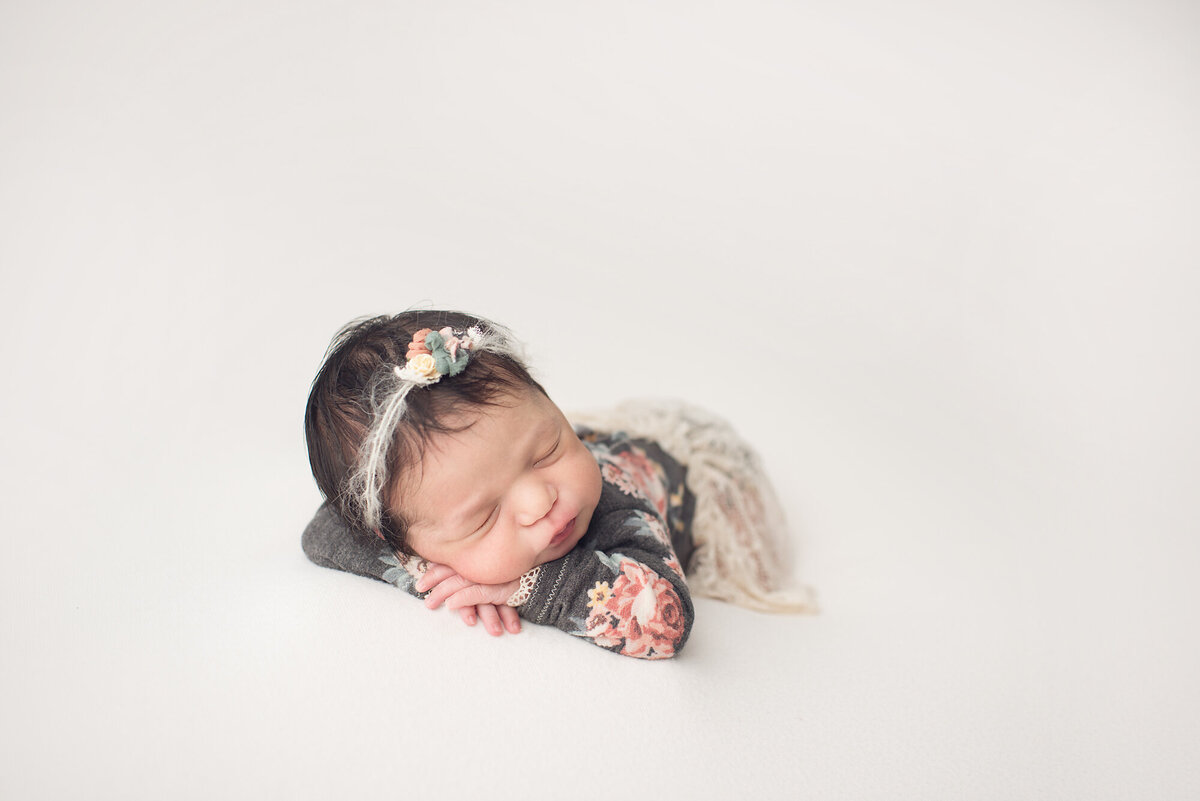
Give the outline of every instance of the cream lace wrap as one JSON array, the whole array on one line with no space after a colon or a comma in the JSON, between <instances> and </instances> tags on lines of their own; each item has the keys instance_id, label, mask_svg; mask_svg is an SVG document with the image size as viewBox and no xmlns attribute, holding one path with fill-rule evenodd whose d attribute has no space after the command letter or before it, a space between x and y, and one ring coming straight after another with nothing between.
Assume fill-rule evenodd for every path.
<instances>
[{"instance_id":1,"label":"cream lace wrap","mask_svg":"<svg viewBox=\"0 0 1200 801\"><path fill-rule=\"evenodd\" d=\"M632 400L605 412L570 414L569 419L603 432L625 431L633 437L650 439L687 468L686 484L696 498L691 530L696 550L687 569L687 581L694 594L722 600L759 611L786 613L816 611L812 592L804 587L785 588L784 547L788 537L783 511L753 449L738 436L726 421L704 410L675 400Z\"/></svg>"}]
</instances>

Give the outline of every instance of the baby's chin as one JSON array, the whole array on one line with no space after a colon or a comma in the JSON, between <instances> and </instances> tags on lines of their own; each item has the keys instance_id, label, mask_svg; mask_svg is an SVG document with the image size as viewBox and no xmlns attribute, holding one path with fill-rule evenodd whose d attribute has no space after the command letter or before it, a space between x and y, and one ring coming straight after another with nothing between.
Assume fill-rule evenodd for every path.
<instances>
[{"instance_id":1,"label":"baby's chin","mask_svg":"<svg viewBox=\"0 0 1200 801\"><path fill-rule=\"evenodd\" d=\"M463 578L480 585L500 585L519 580L523 574L535 566L531 564L530 566L512 575L510 570L486 571L480 573L456 571Z\"/></svg>"}]
</instances>

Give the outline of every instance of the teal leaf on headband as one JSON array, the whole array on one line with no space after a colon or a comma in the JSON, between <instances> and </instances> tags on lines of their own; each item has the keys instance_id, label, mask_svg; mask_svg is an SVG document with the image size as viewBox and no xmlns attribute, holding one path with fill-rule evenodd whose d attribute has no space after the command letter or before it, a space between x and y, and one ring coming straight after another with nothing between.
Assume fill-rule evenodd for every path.
<instances>
[{"instance_id":1,"label":"teal leaf on headband","mask_svg":"<svg viewBox=\"0 0 1200 801\"><path fill-rule=\"evenodd\" d=\"M438 332L431 332L426 336L424 341L426 346L430 351L433 358L435 367L439 374L453 376L462 372L467 365L470 356L469 351L461 347L457 350L456 357L452 359L446 344L445 338Z\"/></svg>"},{"instance_id":2,"label":"teal leaf on headband","mask_svg":"<svg viewBox=\"0 0 1200 801\"><path fill-rule=\"evenodd\" d=\"M446 375L450 369L451 365L451 360L445 345L444 337L438 332L432 332L425 337L425 345L430 350L435 363L435 367L439 374Z\"/></svg>"},{"instance_id":3,"label":"teal leaf on headband","mask_svg":"<svg viewBox=\"0 0 1200 801\"><path fill-rule=\"evenodd\" d=\"M439 365L439 371L446 375L453 376L462 372L465 368L469 360L469 351L461 348L458 352L457 359L451 363L447 360L448 366L446 370L442 370Z\"/></svg>"}]
</instances>

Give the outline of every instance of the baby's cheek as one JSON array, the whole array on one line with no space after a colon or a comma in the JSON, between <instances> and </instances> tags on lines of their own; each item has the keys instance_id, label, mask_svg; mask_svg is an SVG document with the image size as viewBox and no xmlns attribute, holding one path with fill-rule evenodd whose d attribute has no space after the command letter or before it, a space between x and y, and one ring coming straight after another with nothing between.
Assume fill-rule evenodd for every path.
<instances>
[{"instance_id":1,"label":"baby's cheek","mask_svg":"<svg viewBox=\"0 0 1200 801\"><path fill-rule=\"evenodd\" d=\"M593 506L598 503L602 490L602 478L600 469L598 464L589 452L587 455L587 464L584 469L585 473L585 480L589 490L589 498Z\"/></svg>"},{"instance_id":2,"label":"baby's cheek","mask_svg":"<svg viewBox=\"0 0 1200 801\"><path fill-rule=\"evenodd\" d=\"M527 557L507 544L499 542L486 548L477 548L466 559L462 560L461 567L451 566L463 577L480 584L502 584L517 579L534 565L526 565Z\"/></svg>"}]
</instances>

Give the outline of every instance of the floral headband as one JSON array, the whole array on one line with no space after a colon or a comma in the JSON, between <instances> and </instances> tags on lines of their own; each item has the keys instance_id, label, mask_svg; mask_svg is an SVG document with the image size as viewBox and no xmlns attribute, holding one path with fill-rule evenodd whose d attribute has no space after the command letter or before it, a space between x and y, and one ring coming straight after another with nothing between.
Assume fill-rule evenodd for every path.
<instances>
[{"instance_id":1,"label":"floral headband","mask_svg":"<svg viewBox=\"0 0 1200 801\"><path fill-rule=\"evenodd\" d=\"M372 423L359 449L357 466L346 482L344 500L368 529L380 529L384 511L383 496L388 480L387 455L396 430L407 408L407 394L413 390L436 383L446 376L456 376L466 368L473 355L486 351L505 356L523 364L524 360L521 346L508 329L482 321L463 332L446 327L438 331L428 328L416 332L408 346L405 364L379 373L369 392L368 402L372 411Z\"/></svg>"},{"instance_id":2,"label":"floral headband","mask_svg":"<svg viewBox=\"0 0 1200 801\"><path fill-rule=\"evenodd\" d=\"M405 367L394 367L395 376L422 386L435 383L445 376L453 376L461 373L469 361L471 351L477 341L483 338L483 333L477 326L473 326L464 334L458 337L449 326L437 331L427 328L417 331L408 346Z\"/></svg>"}]
</instances>

